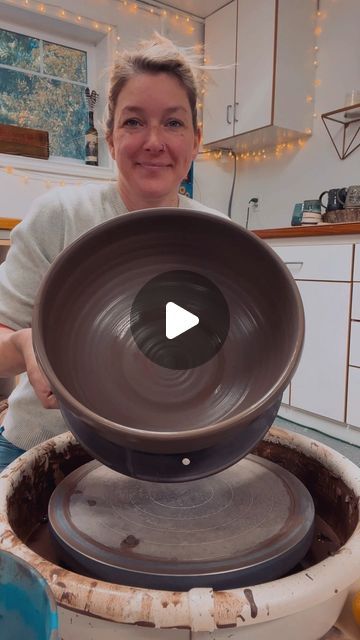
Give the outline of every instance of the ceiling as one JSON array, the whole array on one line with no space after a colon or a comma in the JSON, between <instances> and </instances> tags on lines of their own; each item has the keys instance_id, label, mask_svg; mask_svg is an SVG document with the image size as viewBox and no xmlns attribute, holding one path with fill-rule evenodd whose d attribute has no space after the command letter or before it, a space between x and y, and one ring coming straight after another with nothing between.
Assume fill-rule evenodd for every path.
<instances>
[{"instance_id":1,"label":"ceiling","mask_svg":"<svg viewBox=\"0 0 360 640\"><path fill-rule=\"evenodd\" d=\"M204 18L208 16L214 12L227 4L229 4L230 0L161 0L161 4L180 11L191 14L200 18Z\"/></svg>"}]
</instances>

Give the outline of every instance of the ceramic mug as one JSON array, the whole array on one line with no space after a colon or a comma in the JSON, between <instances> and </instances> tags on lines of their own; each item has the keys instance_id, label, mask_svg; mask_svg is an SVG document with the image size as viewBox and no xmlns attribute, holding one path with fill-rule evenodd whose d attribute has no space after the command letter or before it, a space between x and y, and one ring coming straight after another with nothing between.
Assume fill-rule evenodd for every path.
<instances>
[{"instance_id":1,"label":"ceramic mug","mask_svg":"<svg viewBox=\"0 0 360 640\"><path fill-rule=\"evenodd\" d=\"M321 193L319 197L322 207L326 209L326 212L340 210L344 208L347 195L347 190L344 186L343 188L333 188L328 190ZM323 197L327 194L328 197L326 206L322 201Z\"/></svg>"},{"instance_id":2,"label":"ceramic mug","mask_svg":"<svg viewBox=\"0 0 360 640\"><path fill-rule=\"evenodd\" d=\"M360 185L352 185L348 187L345 203L345 207L346 209L353 208L360 208Z\"/></svg>"},{"instance_id":3,"label":"ceramic mug","mask_svg":"<svg viewBox=\"0 0 360 640\"><path fill-rule=\"evenodd\" d=\"M320 213L321 211L321 204L320 199L313 199L309 200L304 200L303 207L303 211Z\"/></svg>"}]
</instances>

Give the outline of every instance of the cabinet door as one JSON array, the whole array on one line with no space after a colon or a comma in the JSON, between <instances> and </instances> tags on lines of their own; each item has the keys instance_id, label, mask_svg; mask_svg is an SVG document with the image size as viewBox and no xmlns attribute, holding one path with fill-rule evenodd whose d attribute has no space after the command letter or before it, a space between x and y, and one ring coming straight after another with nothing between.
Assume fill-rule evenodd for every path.
<instances>
[{"instance_id":1,"label":"cabinet door","mask_svg":"<svg viewBox=\"0 0 360 640\"><path fill-rule=\"evenodd\" d=\"M360 244L356 244L355 249L355 255L354 274L354 281L359 283L360 279Z\"/></svg>"},{"instance_id":2,"label":"cabinet door","mask_svg":"<svg viewBox=\"0 0 360 640\"><path fill-rule=\"evenodd\" d=\"M347 416L346 423L360 428L360 401L359 397L360 379L360 368L349 367L349 378L348 395Z\"/></svg>"},{"instance_id":3,"label":"cabinet door","mask_svg":"<svg viewBox=\"0 0 360 640\"><path fill-rule=\"evenodd\" d=\"M274 66L275 62L275 34L276 0L238 0L237 56L235 95L235 134L239 134L272 124Z\"/></svg>"},{"instance_id":4,"label":"cabinet door","mask_svg":"<svg viewBox=\"0 0 360 640\"><path fill-rule=\"evenodd\" d=\"M350 303L350 284L346 283L301 281L297 283L303 301L306 321L304 348L297 371L291 383L291 405L295 407L339 421L345 421L345 403L347 358Z\"/></svg>"},{"instance_id":5,"label":"cabinet door","mask_svg":"<svg viewBox=\"0 0 360 640\"><path fill-rule=\"evenodd\" d=\"M207 71L208 78L203 103L203 140L205 144L233 136L234 102L235 67L236 49L236 20L237 10L235 0L207 18L205 22L205 54L208 65L221 66L222 68Z\"/></svg>"}]
</instances>

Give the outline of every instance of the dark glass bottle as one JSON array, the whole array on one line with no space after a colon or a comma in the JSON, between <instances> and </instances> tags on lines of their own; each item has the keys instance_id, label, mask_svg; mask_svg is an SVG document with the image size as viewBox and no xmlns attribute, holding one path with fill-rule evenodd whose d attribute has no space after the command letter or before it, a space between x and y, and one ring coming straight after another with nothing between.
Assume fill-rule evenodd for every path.
<instances>
[{"instance_id":1,"label":"dark glass bottle","mask_svg":"<svg viewBox=\"0 0 360 640\"><path fill-rule=\"evenodd\" d=\"M90 165L98 166L98 134L97 130L94 125L93 111L88 111L89 124L85 134L85 164Z\"/></svg>"}]
</instances>

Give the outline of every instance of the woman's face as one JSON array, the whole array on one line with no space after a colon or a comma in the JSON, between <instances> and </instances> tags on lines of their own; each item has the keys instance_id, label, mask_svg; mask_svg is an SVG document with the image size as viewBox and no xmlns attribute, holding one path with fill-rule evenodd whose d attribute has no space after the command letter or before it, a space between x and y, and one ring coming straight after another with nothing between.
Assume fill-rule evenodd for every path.
<instances>
[{"instance_id":1,"label":"woman's face","mask_svg":"<svg viewBox=\"0 0 360 640\"><path fill-rule=\"evenodd\" d=\"M118 167L120 192L127 206L134 201L142 206L176 206L177 202L179 185L188 172L192 160L196 157L200 139L199 131L194 131L190 105L186 91L177 78L167 73L143 73L135 76L129 80L119 94L115 110L113 134L108 141L110 152Z\"/></svg>"}]
</instances>

